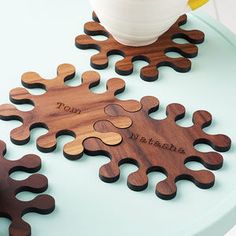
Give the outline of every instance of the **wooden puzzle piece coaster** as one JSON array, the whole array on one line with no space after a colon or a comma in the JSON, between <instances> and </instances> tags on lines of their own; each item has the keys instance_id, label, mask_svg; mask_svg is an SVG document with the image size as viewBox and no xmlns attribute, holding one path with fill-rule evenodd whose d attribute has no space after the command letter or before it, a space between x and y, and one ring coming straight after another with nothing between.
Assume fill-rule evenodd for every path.
<instances>
[{"instance_id":1,"label":"wooden puzzle piece coaster","mask_svg":"<svg viewBox=\"0 0 236 236\"><path fill-rule=\"evenodd\" d=\"M98 121L105 120L109 121L118 128L128 128L132 123L131 118L120 116L109 116L105 111L106 106L110 104L116 104L122 106L126 111L133 112L140 110L142 105L137 101L131 100L121 101L114 96L124 91L125 87L125 81L116 78L110 79L107 83L107 91L98 94L90 91L90 88L97 86L100 81L100 77L98 73L91 71L83 73L82 78L82 84L75 87L65 85L65 81L72 79L75 75L75 67L69 64L63 64L58 67L56 78L49 80L43 79L37 73L31 72L23 74L22 79L22 84L27 88L42 88L46 90L45 94L37 95L32 95L24 88L19 88L13 89L10 93L10 98L13 103L18 104L24 104L28 103L33 105L34 109L30 111L21 111L11 104L5 104L0 106L0 118L4 120L10 120L14 119L19 120L23 123L21 126L11 131L10 137L13 143L21 145L27 143L30 139L30 129L37 127L43 127L48 129L48 133L42 136L37 139L37 146L40 151L47 152L53 151L56 147L57 137L64 134L71 135L76 139L64 146L64 154L67 158L74 159L79 158L83 153L83 141L90 137L95 137L100 139L105 143L111 145L115 145L121 142L121 138L120 134L112 132L105 133L94 131L94 124Z\"/></svg>"},{"instance_id":2,"label":"wooden puzzle piece coaster","mask_svg":"<svg viewBox=\"0 0 236 236\"><path fill-rule=\"evenodd\" d=\"M168 66L179 72L188 72L191 68L191 62L188 58L196 57L198 53L198 47L194 44L201 44L204 40L204 33L198 30L186 30L181 28L187 21L187 16L185 15L181 16L172 27L155 42L151 45L139 47L132 47L123 45L116 41L113 37L100 23L95 13L93 15L94 21L86 23L84 26L85 35L80 35L75 38L75 45L81 49L95 49L99 51L99 53L91 57L91 66L96 69L103 69L108 67L108 63L109 61L108 56L115 54L123 56L124 58L116 63L116 72L121 75L130 75L133 71L133 62L139 60L145 61L149 64L141 69L140 75L143 80L148 81L153 81L157 79L159 74L158 69L161 66ZM90 36L97 36L102 35L107 37L107 40L99 41ZM166 54L169 52L175 52L181 55L176 58L170 57ZM188 41L184 43L178 43L173 40L181 38Z\"/></svg>"},{"instance_id":3,"label":"wooden puzzle piece coaster","mask_svg":"<svg viewBox=\"0 0 236 236\"><path fill-rule=\"evenodd\" d=\"M26 191L34 193L41 193L47 190L48 184L47 178L43 175L39 174L34 174L24 180L15 180L10 177L11 174L16 171L22 171L26 172L31 173L37 172L41 167L41 161L39 157L35 155L27 155L22 158L18 160L11 161L4 158L6 151L6 146L4 142L0 140L0 217L4 217L9 218L12 222L9 227L9 236L31 236L31 229L30 225L23 220L22 216L30 212L33 212L41 214L49 214L54 210L55 206L55 201L51 196L43 194L44 195L39 195L30 201L22 201L16 198L16 195L21 192Z\"/></svg>"},{"instance_id":4,"label":"wooden puzzle piece coaster","mask_svg":"<svg viewBox=\"0 0 236 236\"><path fill-rule=\"evenodd\" d=\"M113 182L119 179L120 173L119 166L125 163L131 163L136 165L139 169L128 176L128 185L132 190L139 191L144 190L148 185L148 179L147 174L154 171L158 171L163 173L168 177L156 185L156 192L157 196L163 199L171 199L175 197L177 189L176 182L183 179L192 181L197 186L204 189L212 187L215 181L214 174L207 170L192 170L186 167L185 164L192 161L199 162L207 168L213 170L221 168L223 163L223 156L216 152L210 152L204 153L196 150L194 146L198 144L207 144L217 151L222 152L229 150L231 145L231 140L226 136L221 134L215 135L211 135L204 132L203 128L209 126L212 121L212 116L206 111L196 111L193 115L193 125L190 127L183 127L175 123L185 116L185 108L179 104L171 104L166 108L167 116L165 119L157 120L150 117L149 114L157 110L159 106L159 101L153 97L145 97L141 100L142 110L137 112L128 114L119 106L111 105L106 109L109 114L116 115L128 115L133 121L132 126L127 129L116 129L110 122L99 122L95 124L96 130L106 132L119 132L124 140L119 145L113 146L106 145L96 138L87 139L84 143L84 147L89 155L94 155L103 154L109 157L111 161L100 168L99 174L101 179L106 182Z\"/></svg>"}]
</instances>

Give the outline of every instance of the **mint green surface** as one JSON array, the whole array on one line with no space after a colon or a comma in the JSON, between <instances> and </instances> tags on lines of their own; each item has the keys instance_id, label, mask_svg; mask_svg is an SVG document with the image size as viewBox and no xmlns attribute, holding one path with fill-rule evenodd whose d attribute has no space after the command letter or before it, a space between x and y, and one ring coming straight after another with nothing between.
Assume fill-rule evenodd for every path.
<instances>
[{"instance_id":1,"label":"mint green surface","mask_svg":"<svg viewBox=\"0 0 236 236\"><path fill-rule=\"evenodd\" d=\"M66 136L58 138L58 149L53 153L45 154L38 152L35 146L35 142L38 136L47 132L42 129L36 129L32 131L32 137L29 145L21 146L15 146L10 141L9 134L11 129L20 125L17 121L5 122L0 120L0 138L9 144L7 158L16 159L27 153L35 153L41 156L43 160L43 166L41 172L49 178L49 188L47 192L56 198L56 210L51 215L43 216L36 214L28 214L23 218L32 225L32 236L63 236L67 235L94 236L130 236L157 235L161 236L222 235L236 222L236 154L234 142L236 138L236 109L235 105L236 91L236 40L235 36L218 23L197 11L189 15L189 21L185 28L189 29L198 28L206 33L206 40L199 48L199 56L194 58L191 72L182 74L166 67L160 68L160 77L158 81L151 83L144 82L139 77L139 69L147 63L141 62L136 62L134 75L123 77L127 84L127 90L122 94L118 96L123 99L132 98L139 99L146 95L153 95L159 97L161 104L160 111L151 116L161 119L165 117L165 108L169 103L176 102L183 104L187 111L186 118L178 124L186 126L191 125L191 114L198 109L205 109L211 112L214 118L213 125L205 130L210 133L223 133L228 135L232 138L233 144L231 151L223 154L225 159L224 167L220 170L214 172L216 176L216 184L211 190L201 190L194 186L191 182L185 181L178 182L178 195L173 201L163 201L156 197L154 191L156 183L165 177L161 174L149 174L150 184L146 191L137 193L128 189L126 182L127 175L137 168L129 164L121 167L121 178L117 183L109 184L102 182L98 176L99 167L109 160L103 156L91 157L84 155L82 159L74 162L65 159L62 154L62 146L73 138ZM72 63L78 68L78 78L68 84L75 85L80 83L80 76L83 71L92 70L89 64L90 56L94 54L94 50L84 51L77 49L74 45L74 37L83 32L83 23L91 19L91 10L87 1L77 0L42 0L38 1L26 0L0 0L1 4L0 13L1 31L0 52L1 70L0 103L8 103L8 93L11 88L20 86L20 75L27 71L37 71L43 76L50 79L55 76L56 68L60 63ZM110 66L107 70L100 71L102 78L101 85L92 91L99 92L104 91L106 80L112 77L120 77L114 71L114 64L121 56L112 56ZM1 218L0 223L0 235L7 235L7 227L10 221ZM20 199L27 200L31 199L36 194L25 193L17 195ZM203 168L200 164L191 163L187 166L194 169ZM12 176L18 179L24 178L29 175L19 173ZM200 144L197 148L202 151L207 151L212 149ZM17 106L21 109L29 110L32 106ZM37 94L43 91L36 89L31 92Z\"/></svg>"}]
</instances>

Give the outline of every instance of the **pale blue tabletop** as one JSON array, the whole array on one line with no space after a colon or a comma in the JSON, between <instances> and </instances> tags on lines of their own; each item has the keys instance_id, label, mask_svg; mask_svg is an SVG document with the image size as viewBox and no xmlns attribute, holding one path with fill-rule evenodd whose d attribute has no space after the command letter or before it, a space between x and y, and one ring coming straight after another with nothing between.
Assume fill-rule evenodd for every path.
<instances>
[{"instance_id":1,"label":"pale blue tabletop","mask_svg":"<svg viewBox=\"0 0 236 236\"><path fill-rule=\"evenodd\" d=\"M40 153L36 148L35 141L40 134L46 133L46 130L40 129L33 130L31 140L28 145L18 146L11 144L9 136L10 130L17 126L21 123L14 121L8 122L0 121L0 139L4 140L8 146L7 158L16 159L28 153L35 153L41 156L43 160L43 167L40 172L46 175L49 180L49 188L47 192L55 197L56 203L56 210L50 215L27 214L24 219L32 225L32 236L61 236L70 235L93 236L128 236L159 235L163 236L222 235L236 222L236 153L234 143L236 139L236 111L235 107L236 91L236 37L218 23L198 12L189 15L189 22L185 27L189 29L196 28L206 32L206 41L199 46L199 56L194 58L191 72L183 74L176 72L169 68L161 68L159 81L148 83L139 79L139 68L147 63L141 62L135 62L136 69L134 74L123 78L127 84L127 90L118 97L125 99L130 98L139 99L144 96L151 95L158 97L161 103L161 110L152 116L159 118L164 117L164 108L170 103L175 102L183 104L187 110L187 117L180 125L191 125L191 114L198 109L205 109L212 113L214 120L213 125L206 131L210 133L223 133L232 137L233 145L231 150L223 154L225 159L224 166L221 170L214 172L216 176L216 184L211 190L201 190L194 186L191 182L183 181L178 182L178 195L174 200L164 201L156 197L154 192L155 184L163 178L162 174L149 174L150 182L148 189L143 192L133 192L126 186L126 177L137 168L129 164L121 168L121 178L117 183L109 184L102 182L98 176L99 167L109 160L103 156L91 157L84 155L82 159L72 162L62 156L62 146L73 138L66 136L58 139L59 146L55 152L47 154ZM78 71L77 79L70 84L79 84L81 73L90 69L90 56L94 54L94 50L84 51L77 49L74 45L74 37L83 32L83 24L91 18L91 10L87 1L77 0L42 0L38 1L26 0L1 0L0 16L1 28L0 50L1 70L0 103L8 102L9 89L20 86L20 75L27 71L36 71L46 78L54 78L57 66L61 63L70 63L75 65ZM106 80L112 77L120 77L114 71L114 63L121 57L111 56L112 62L107 70L99 71L103 79L101 85L93 91L103 91ZM8 220L0 219L0 235L7 235ZM32 198L35 194L23 193L18 195L19 199L27 200ZM13 174L13 178L25 178L28 174ZM200 164L191 163L190 167L196 169L203 168ZM211 150L204 146L198 146L201 151ZM31 109L31 106L17 106L23 109ZM31 93L40 93L38 89Z\"/></svg>"}]
</instances>

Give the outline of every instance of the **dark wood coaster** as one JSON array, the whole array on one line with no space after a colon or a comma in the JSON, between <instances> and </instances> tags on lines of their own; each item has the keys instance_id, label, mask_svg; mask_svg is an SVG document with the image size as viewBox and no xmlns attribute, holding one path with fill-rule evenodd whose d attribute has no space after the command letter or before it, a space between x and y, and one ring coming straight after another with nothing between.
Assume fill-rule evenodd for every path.
<instances>
[{"instance_id":1,"label":"dark wood coaster","mask_svg":"<svg viewBox=\"0 0 236 236\"><path fill-rule=\"evenodd\" d=\"M140 76L144 81L153 81L157 79L159 74L158 69L161 66L169 66L179 72L188 72L191 68L191 62L188 58L196 57L198 53L198 47L194 44L201 44L204 40L204 33L198 30L186 30L181 28L187 21L187 16L185 15L181 16L172 27L157 40L157 41L150 45L141 47L132 47L123 45L116 41L110 33L100 24L96 14L93 14L94 21L86 23L84 27L85 35L80 35L76 37L75 42L76 46L81 49L95 49L99 51L99 53L91 57L91 66L96 69L103 69L108 67L108 63L109 61L108 56L114 54L122 55L124 59L116 63L116 72L121 75L130 75L133 71L133 62L139 60L143 60L149 63L149 65L142 68ZM103 35L107 37L107 40L101 41L95 40L90 36L96 36L98 35ZM169 52L176 52L180 54L180 56L176 58L172 58L166 55ZM179 38L187 40L188 42L182 44L174 42L173 40Z\"/></svg>"},{"instance_id":2,"label":"dark wood coaster","mask_svg":"<svg viewBox=\"0 0 236 236\"><path fill-rule=\"evenodd\" d=\"M10 93L10 98L13 103L18 104L24 104L28 103L34 105L34 109L30 111L21 111L11 104L5 104L0 106L0 118L4 120L10 120L14 119L22 121L23 125L11 131L11 139L14 143L19 145L27 143L30 139L30 129L37 127L43 127L48 129L48 133L38 138L37 142L37 146L40 151L47 152L53 151L56 147L57 142L56 138L60 135L66 134L74 136L75 140L69 143L64 146L64 152L65 156L71 159L79 158L83 153L83 141L90 137L96 137L100 139L105 143L111 145L115 145L121 142L121 136L117 133L110 132L108 133L102 133L94 130L94 123L101 120L106 120L112 122L117 128L127 128L132 124L132 120L128 117L116 116L109 116L105 111L105 107L110 104L114 104L121 105L126 111L133 112L141 109L141 104L137 101L131 100L121 101L114 96L124 91L125 87L125 81L116 78L110 79L107 83L107 91L98 94L90 91L90 88L97 86L100 81L100 77L98 73L91 71L83 73L82 78L82 84L75 87L65 85L65 81L72 79L75 75L75 68L69 64L63 64L58 67L56 78L49 80L41 78L37 73L31 72L25 73L22 77L22 84L28 88L42 88L47 91L41 95L32 95L24 88L19 88L13 89Z\"/></svg>"},{"instance_id":3,"label":"dark wood coaster","mask_svg":"<svg viewBox=\"0 0 236 236\"><path fill-rule=\"evenodd\" d=\"M132 127L125 129L117 129L108 122L98 122L95 126L96 130L104 132L119 132L123 139L121 144L114 146L105 145L99 140L94 138L88 139L84 142L84 146L88 154L93 155L103 154L109 157L111 161L100 168L99 174L101 179L106 182L113 182L119 179L120 173L119 166L125 163L131 163L136 165L139 169L128 176L128 185L132 190L139 191L144 190L148 184L148 179L147 174L154 171L162 172L168 177L156 185L156 195L163 199L172 199L176 194L177 189L176 182L184 179L192 181L197 186L204 189L212 187L215 179L213 173L207 170L201 170L195 171L190 169L185 166L186 162L194 161L202 163L206 168L214 170L221 168L223 163L222 155L216 152L211 152L205 153L197 151L194 147L197 144L208 144L215 150L221 152L228 151L231 145L231 140L226 136L221 134L217 135L212 135L205 133L202 129L210 125L212 121L212 116L206 111L198 111L193 114L193 126L189 127L182 127L176 124L176 121L182 119L185 115L185 108L179 104L170 104L167 108L167 118L160 120L152 119L148 114L157 110L159 106L159 101L153 97L144 97L141 101L143 107L140 111L133 113L127 113L119 106L110 105L106 110L111 115L125 115L130 117L133 121Z\"/></svg>"},{"instance_id":4,"label":"dark wood coaster","mask_svg":"<svg viewBox=\"0 0 236 236\"><path fill-rule=\"evenodd\" d=\"M35 155L27 155L22 158L18 160L11 161L4 158L6 151L6 146L4 142L0 140L0 217L4 217L9 218L12 222L9 227L9 236L27 236L31 235L31 229L30 225L23 220L22 216L30 212L33 212L41 214L49 214L54 210L55 206L55 201L51 196L47 195L39 195L30 201L22 201L17 199L16 195L21 192L26 191L34 193L41 193L47 190L48 184L47 178L43 175L39 174L34 174L24 180L14 180L9 175L16 171L22 171L26 172L31 173L37 172L41 167L41 161L39 157Z\"/></svg>"}]
</instances>

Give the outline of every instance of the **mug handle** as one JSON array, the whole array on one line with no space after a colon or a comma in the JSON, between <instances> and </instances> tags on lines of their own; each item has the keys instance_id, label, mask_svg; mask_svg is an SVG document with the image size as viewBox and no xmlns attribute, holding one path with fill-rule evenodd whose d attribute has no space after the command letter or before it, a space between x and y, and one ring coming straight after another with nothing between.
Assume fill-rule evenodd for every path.
<instances>
[{"instance_id":1,"label":"mug handle","mask_svg":"<svg viewBox=\"0 0 236 236\"><path fill-rule=\"evenodd\" d=\"M192 10L194 10L202 6L208 2L210 0L188 0L188 4Z\"/></svg>"}]
</instances>

